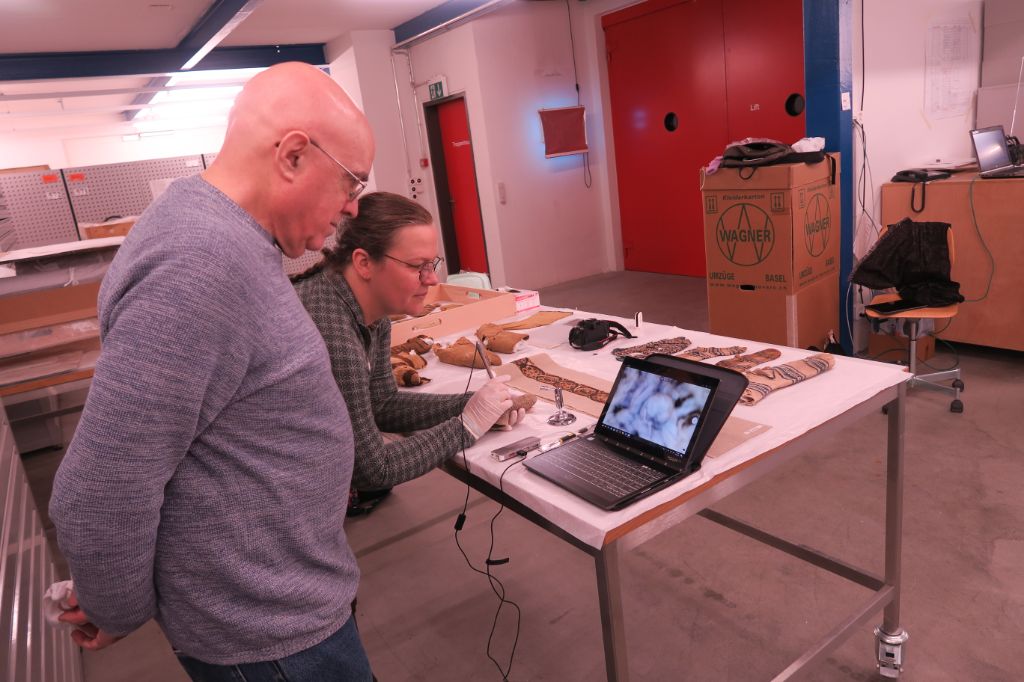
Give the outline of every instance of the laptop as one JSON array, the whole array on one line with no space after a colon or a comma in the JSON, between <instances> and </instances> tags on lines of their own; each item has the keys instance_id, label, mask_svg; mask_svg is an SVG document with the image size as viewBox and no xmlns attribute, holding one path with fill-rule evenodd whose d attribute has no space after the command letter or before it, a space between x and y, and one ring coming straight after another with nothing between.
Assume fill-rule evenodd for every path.
<instances>
[{"instance_id":1,"label":"laptop","mask_svg":"<svg viewBox=\"0 0 1024 682\"><path fill-rule=\"evenodd\" d=\"M703 460L740 399L749 382L743 373L722 367L666 354L653 354L645 358L649 361L672 367L687 367L692 370L718 379L720 384L712 397L712 403L698 436L697 442L693 449L693 463L691 472L699 469Z\"/></svg>"},{"instance_id":2,"label":"laptop","mask_svg":"<svg viewBox=\"0 0 1024 682\"><path fill-rule=\"evenodd\" d=\"M1002 125L998 125L970 131L980 170L979 177L986 178L1024 177L1024 165L1015 165L1011 157Z\"/></svg>"},{"instance_id":3,"label":"laptop","mask_svg":"<svg viewBox=\"0 0 1024 682\"><path fill-rule=\"evenodd\" d=\"M656 361L624 358L604 408L593 433L533 457L523 462L526 468L606 511L619 509L680 480L697 469L707 449L700 450L700 434L705 426L721 381L709 366L683 361L667 364Z\"/></svg>"}]
</instances>

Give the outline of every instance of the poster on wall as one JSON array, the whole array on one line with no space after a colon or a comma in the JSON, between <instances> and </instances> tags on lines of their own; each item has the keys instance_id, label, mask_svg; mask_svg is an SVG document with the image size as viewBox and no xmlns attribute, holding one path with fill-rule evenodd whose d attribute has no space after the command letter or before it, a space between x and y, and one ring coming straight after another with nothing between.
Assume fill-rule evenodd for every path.
<instances>
[{"instance_id":1,"label":"poster on wall","mask_svg":"<svg viewBox=\"0 0 1024 682\"><path fill-rule=\"evenodd\" d=\"M968 16L957 20L935 20L930 23L927 37L926 52L925 109L929 118L936 119L959 117L971 112L973 95L978 86L978 71L975 58L978 48L976 44L976 32Z\"/></svg>"}]
</instances>

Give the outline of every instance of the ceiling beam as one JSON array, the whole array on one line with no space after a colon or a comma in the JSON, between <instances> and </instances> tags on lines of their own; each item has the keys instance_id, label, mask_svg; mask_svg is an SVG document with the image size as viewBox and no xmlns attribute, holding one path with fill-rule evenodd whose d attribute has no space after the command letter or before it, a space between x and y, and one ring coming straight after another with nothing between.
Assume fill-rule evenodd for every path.
<instances>
[{"instance_id":1,"label":"ceiling beam","mask_svg":"<svg viewBox=\"0 0 1024 682\"><path fill-rule=\"evenodd\" d=\"M0 55L0 81L41 80L114 76L131 76L164 72L177 72L193 53L187 50L165 49L161 50L134 50L99 52L45 53ZM288 61L299 61L319 66L326 63L323 44L302 44L296 45L232 47L214 48L193 70L261 68Z\"/></svg>"},{"instance_id":2,"label":"ceiling beam","mask_svg":"<svg viewBox=\"0 0 1024 682\"><path fill-rule=\"evenodd\" d=\"M495 6L503 4L505 0L449 0L401 24L393 29L396 45L400 46L424 34L432 32L443 27L452 28L463 20L475 14L486 6L491 5Z\"/></svg>"},{"instance_id":3,"label":"ceiling beam","mask_svg":"<svg viewBox=\"0 0 1024 682\"><path fill-rule=\"evenodd\" d=\"M186 50L192 52L188 59L179 67L183 70L191 70L260 5L264 0L214 0L209 8L177 46L177 50ZM155 97L155 93L141 93L132 100L132 105L147 104ZM149 87L162 87L168 84L170 78L163 76L150 79ZM131 122L139 113L139 108L123 112L124 119Z\"/></svg>"}]
</instances>

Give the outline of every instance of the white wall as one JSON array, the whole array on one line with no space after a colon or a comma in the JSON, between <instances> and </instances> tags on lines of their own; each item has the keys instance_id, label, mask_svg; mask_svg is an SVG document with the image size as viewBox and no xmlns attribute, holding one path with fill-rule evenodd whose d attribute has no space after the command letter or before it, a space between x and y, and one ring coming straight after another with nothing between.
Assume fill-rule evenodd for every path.
<instances>
[{"instance_id":1,"label":"white wall","mask_svg":"<svg viewBox=\"0 0 1024 682\"><path fill-rule=\"evenodd\" d=\"M581 45L577 42L577 59L584 104L587 108L593 187L585 188L582 155L545 160L538 109L576 104L566 9L563 3L516 2L410 48L420 102L427 97L425 80L436 75L446 76L450 93L464 93L469 118L489 262L493 282L536 288L615 269L604 162L604 132L596 82L586 82L593 77L592 59L583 58ZM412 94L403 80L403 105L413 163L425 147L413 113ZM506 185L507 204L498 203L497 183ZM579 4L572 2L577 34L580 30Z\"/></svg>"},{"instance_id":2,"label":"white wall","mask_svg":"<svg viewBox=\"0 0 1024 682\"><path fill-rule=\"evenodd\" d=\"M483 109L492 167L489 186L485 176L481 181L481 199L488 198L496 210L507 281L534 288L608 271L615 266L608 261L606 244L611 234L601 212L604 195L601 184L585 187L583 155L546 159L538 109L576 105L575 78L569 40L569 20L563 3L512 3L508 8L489 14L475 23L475 36ZM587 137L600 141L600 118L594 118L592 104ZM496 203L497 183L505 184L507 204ZM595 166L591 157L591 175Z\"/></svg>"},{"instance_id":3,"label":"white wall","mask_svg":"<svg viewBox=\"0 0 1024 682\"><path fill-rule=\"evenodd\" d=\"M872 177L868 179L868 207L877 222L880 217L879 194L881 184L889 181L896 171L931 164L938 160L952 162L973 160L969 131L974 127L974 104L964 114L947 118L929 115L925 94L926 86L929 82L926 61L929 27L932 23L967 19L970 25L968 61L974 76L967 84L973 96L979 84L982 4L980 0L854 0L854 110L864 125L868 137L867 155ZM874 231L857 206L856 212L858 228L855 254L863 254L875 238ZM864 5L864 33L866 44L865 77L861 80L860 15L862 1ZM858 141L855 169L861 168L863 154ZM858 114L863 88L864 111Z\"/></svg>"},{"instance_id":4,"label":"white wall","mask_svg":"<svg viewBox=\"0 0 1024 682\"><path fill-rule=\"evenodd\" d=\"M369 119L375 135L376 149L374 178L377 189L398 193L407 193L411 164L408 168L406 158L399 119L399 111L395 81L395 72L392 68L391 50L394 44L394 33L389 30L376 31L359 31L350 33L355 52L363 110Z\"/></svg>"},{"instance_id":5,"label":"white wall","mask_svg":"<svg viewBox=\"0 0 1024 682\"><path fill-rule=\"evenodd\" d=\"M0 134L0 169L7 168L17 168L31 166L48 165L52 168L60 168L66 166L66 158L62 139L49 136L39 137L22 133Z\"/></svg>"},{"instance_id":6,"label":"white wall","mask_svg":"<svg viewBox=\"0 0 1024 682\"><path fill-rule=\"evenodd\" d=\"M69 121L69 126L58 129L27 131L0 135L0 169L48 164L52 169L123 162L215 152L222 145L225 127L197 128L173 131L171 134L125 140L124 136L131 131L118 126L99 127L89 126L74 130L74 121Z\"/></svg>"},{"instance_id":7,"label":"white wall","mask_svg":"<svg viewBox=\"0 0 1024 682\"><path fill-rule=\"evenodd\" d=\"M57 168L114 163L215 152L222 144L226 125L185 128L171 131L171 134L125 139L134 130L122 122L114 113L102 117L95 115L69 116L60 119L60 126L27 125L22 128L0 132L0 168L46 165ZM170 128L173 124L169 121L160 127Z\"/></svg>"}]
</instances>

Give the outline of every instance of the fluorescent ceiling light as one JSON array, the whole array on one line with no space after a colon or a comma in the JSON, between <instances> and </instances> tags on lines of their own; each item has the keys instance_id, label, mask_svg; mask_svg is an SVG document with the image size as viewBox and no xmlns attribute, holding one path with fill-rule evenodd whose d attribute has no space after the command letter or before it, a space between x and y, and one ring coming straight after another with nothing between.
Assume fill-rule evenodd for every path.
<instances>
[{"instance_id":1,"label":"fluorescent ceiling light","mask_svg":"<svg viewBox=\"0 0 1024 682\"><path fill-rule=\"evenodd\" d=\"M235 98L242 89L243 85L226 85L222 87L205 88L200 91L192 90L178 90L162 91L155 94L148 107L139 111L133 122L138 128L152 128L151 123L157 123L157 127L164 129L175 126L169 124L172 119L176 122L186 119L197 121L205 125L224 125ZM230 79L246 81L264 69L254 69L197 71L177 74L171 77L167 84L169 86L221 81Z\"/></svg>"}]
</instances>

